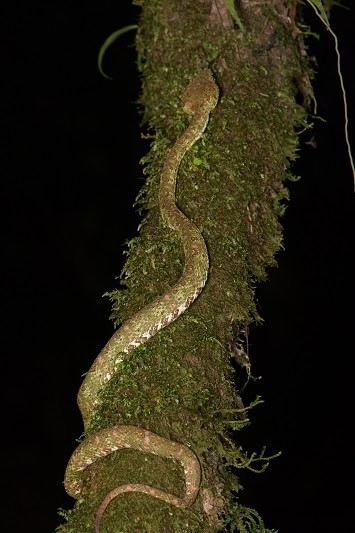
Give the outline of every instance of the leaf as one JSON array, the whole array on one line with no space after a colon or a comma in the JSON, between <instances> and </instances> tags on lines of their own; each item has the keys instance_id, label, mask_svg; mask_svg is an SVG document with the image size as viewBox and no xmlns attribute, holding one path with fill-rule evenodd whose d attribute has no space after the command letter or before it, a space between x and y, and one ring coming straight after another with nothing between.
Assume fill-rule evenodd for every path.
<instances>
[{"instance_id":1,"label":"leaf","mask_svg":"<svg viewBox=\"0 0 355 533\"><path fill-rule=\"evenodd\" d=\"M119 37L130 30L137 29L138 26L134 24L135 25L128 25L113 32L104 42L99 51L98 58L98 69L102 76L109 80L113 78L109 76L103 71L102 65L102 61L105 54L107 50L117 39Z\"/></svg>"},{"instance_id":2,"label":"leaf","mask_svg":"<svg viewBox=\"0 0 355 533\"><path fill-rule=\"evenodd\" d=\"M234 0L224 0L224 2L230 14L233 18L241 31L244 31L244 26L236 10Z\"/></svg>"},{"instance_id":3,"label":"leaf","mask_svg":"<svg viewBox=\"0 0 355 533\"><path fill-rule=\"evenodd\" d=\"M329 24L329 21L322 2L321 0L308 0L308 2L312 4L318 9L323 21L327 26L328 28Z\"/></svg>"},{"instance_id":4,"label":"leaf","mask_svg":"<svg viewBox=\"0 0 355 533\"><path fill-rule=\"evenodd\" d=\"M330 5L330 7L336 6L344 9L350 11L350 9L349 7L344 5L341 3L334 0L328 0Z\"/></svg>"}]
</instances>

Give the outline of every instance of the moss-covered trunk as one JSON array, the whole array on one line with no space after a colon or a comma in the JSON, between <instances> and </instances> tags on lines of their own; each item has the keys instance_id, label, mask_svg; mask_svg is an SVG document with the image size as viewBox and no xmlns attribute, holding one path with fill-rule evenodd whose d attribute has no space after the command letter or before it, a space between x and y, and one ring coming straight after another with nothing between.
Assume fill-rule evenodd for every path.
<instances>
[{"instance_id":1,"label":"moss-covered trunk","mask_svg":"<svg viewBox=\"0 0 355 533\"><path fill-rule=\"evenodd\" d=\"M186 128L189 120L180 106L181 94L192 75L201 69L210 68L220 90L220 99L203 137L186 154L180 167L177 188L177 205L199 228L206 242L210 261L208 282L198 299L179 319L129 354L102 393L103 404L89 426L88 435L114 425L134 425L189 446L199 458L203 475L199 495L191 507L179 508L141 493L123 493L111 502L102 519L102 533L137 532L209 532L227 529L243 532L266 531L255 512L246 508L237 494L240 485L232 465L241 468L253 466L253 457L240 449L237 431L248 423L247 412L234 385L233 358L240 362L241 373L249 370L243 332L250 322L259 320L254 299L254 283L265 278L266 268L275 264L275 254L281 246L282 234L279 220L287 193L283 183L290 175L288 168L295 155L298 140L293 128L305 121L304 109L294 100L299 87L306 95L308 84L307 66L300 36L296 32L290 2L278 0L272 2L236 1L236 14L228 10L223 0L136 0L142 8L136 40L142 83L141 103L144 109L144 124L153 138L150 151L143 160L146 182L137 200L144 216L138 236L130 242L127 260L121 278L124 289L111 294L114 318L117 324L132 316L158 295L164 294L180 277L184 258L179 237L162 223L158 203L159 178L169 149ZM84 489L65 525L59 529L63 532L94 531L97 507L109 491L121 484L144 483L180 496L184 494L184 476L180 463L129 448L115 453L86 468Z\"/></svg>"}]
</instances>

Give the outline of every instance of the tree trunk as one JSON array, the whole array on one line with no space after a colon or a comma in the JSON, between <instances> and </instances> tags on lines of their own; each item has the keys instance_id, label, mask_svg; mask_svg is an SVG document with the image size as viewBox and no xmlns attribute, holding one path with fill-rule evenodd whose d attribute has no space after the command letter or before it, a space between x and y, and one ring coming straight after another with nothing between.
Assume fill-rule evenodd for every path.
<instances>
[{"instance_id":1,"label":"tree trunk","mask_svg":"<svg viewBox=\"0 0 355 533\"><path fill-rule=\"evenodd\" d=\"M136 426L190 448L198 458L203 474L197 497L192 505L178 506L139 492L128 492L115 497L102 515L101 529L102 533L135 532L210 532L230 529L242 532L268 531L256 511L247 508L237 494L241 487L236 471L241 468L262 469L267 465L268 457L256 456L241 449L238 432L248 423L248 413L234 384L235 374L248 378L250 370L247 346L247 327L251 322L260 320L254 299L255 282L266 279L266 268L276 264L275 255L282 243L280 220L288 194L283 182L293 178L287 167L295 157L298 142L294 127L305 125L305 110L295 99L297 93L302 94L306 103L312 96L309 81L309 69L301 35L297 30L290 2L279 0L268 2L244 0L236 3L219 0L143 0L134 2L142 6L136 40L142 83L141 103L148 134L153 133L151 149L143 161L146 180L137 201L144 215L138 236L129 243L127 261L121 276L124 289L111 293L115 324L126 321L160 295L166 294L180 277L185 259L180 238L162 222L158 199L161 172L170 149L187 128L190 120L182 109L181 96L190 79L202 69L209 69L219 88L219 101L211 116L205 133L186 153L179 168L176 199L180 209L198 227L207 245L209 260L208 281L197 300L174 322L130 353L101 394L102 403L87 429L86 438L113 426ZM122 449L85 468L83 489L61 532L94 531L96 512L105 497L115 487L125 484L144 484L183 498L185 491L185 476L181 464L168 458L133 449Z\"/></svg>"}]
</instances>

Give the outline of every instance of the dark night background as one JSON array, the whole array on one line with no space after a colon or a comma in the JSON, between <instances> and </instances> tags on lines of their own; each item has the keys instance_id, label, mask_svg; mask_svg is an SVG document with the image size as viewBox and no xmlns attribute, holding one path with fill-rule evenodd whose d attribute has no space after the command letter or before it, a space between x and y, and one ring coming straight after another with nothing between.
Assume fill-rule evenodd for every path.
<instances>
[{"instance_id":1,"label":"dark night background","mask_svg":"<svg viewBox=\"0 0 355 533\"><path fill-rule=\"evenodd\" d=\"M130 0L93 2L80 9L68 2L47 3L36 0L22 5L16 1L1 17L1 87L5 91L1 99L2 209L4 234L2 244L4 324L2 340L2 444L1 484L8 497L1 520L3 531L43 533L53 531L60 521L56 514L56 507L70 508L72 501L65 493L62 482L66 464L82 430L81 417L75 401L82 376L112 332L109 300L100 296L114 287L123 262L124 241L134 236L140 220L132 205L143 179L139 162L149 145L140 139L139 118L135 104L139 91L132 32L122 37L108 53L105 67L114 77L114 81L103 80L96 68L97 51L105 38L115 29L135 22L140 9L132 7ZM317 148L304 143L293 173L302 175L300 182L290 185L291 200L283 221L285 228L285 250L278 254L279 268L269 271L269 281L260 285L256 295L265 325L252 328L250 340L254 374L264 376L247 389L246 400L261 394L266 402L252 412L252 426L240 435L244 448L259 451L264 443L270 452L283 451L263 475L239 472L245 487L240 501L259 510L267 525L282 533L351 532L352 442L350 435L354 420L351 407L353 386L354 274L355 197L343 132L344 116L332 40L311 13L308 19L322 36L320 42L313 40L310 52L317 55L319 72L316 85L319 112L328 122L317 122L313 132L303 135L304 142L315 136ZM334 8L332 23L340 41L344 79L349 101L350 137L355 138L353 51L354 12Z\"/></svg>"}]
</instances>

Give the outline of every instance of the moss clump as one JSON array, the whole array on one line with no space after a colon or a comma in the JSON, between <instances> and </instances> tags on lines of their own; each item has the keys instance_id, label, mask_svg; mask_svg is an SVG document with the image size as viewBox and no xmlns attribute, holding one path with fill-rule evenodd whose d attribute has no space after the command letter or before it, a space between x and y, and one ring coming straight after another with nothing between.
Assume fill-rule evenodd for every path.
<instances>
[{"instance_id":1,"label":"moss clump","mask_svg":"<svg viewBox=\"0 0 355 533\"><path fill-rule=\"evenodd\" d=\"M179 279L184 261L182 247L176 235L165 227L160 218L158 200L160 174L169 148L186 128L189 120L180 108L180 97L191 76L200 68L211 68L221 91L221 98L204 135L186 155L181 163L177 186L177 205L200 229L206 242L210 259L209 279L200 297L184 315L126 358L119 371L102 392L102 405L92 421L88 434L118 424L130 424L144 427L162 436L191 446L200 459L204 475L199 496L191 508L178 509L141 494L128 494L115 499L104 514L102 532L204 532L226 530L254 533L269 533L256 511L244 507L235 499L242 486L231 467L254 469L256 464L267 465L269 458L246 453L235 441L235 432L249 423L247 413L233 384L233 327L260 320L254 299L255 282L266 279L267 268L276 264L275 255L283 243L279 216L283 213L288 194L284 181L293 177L287 170L297 153L297 136L293 128L305 122L305 110L295 102L296 80L302 80L308 75L299 44L295 42L280 14L283 2L276 1L265 11L258 8L251 18L244 17L244 33L224 24L214 16L209 3L186 0L152 0L144 3L137 36L137 47L143 87L140 102L144 109L144 122L157 132L150 151L142 160L146 182L137 198L137 206L144 215L139 236L128 243L126 264L121 275L121 289L109 293L113 306L112 317L116 325L130 317L158 295L167 291ZM92 531L97 507L109 490L122 483L145 483L178 494L184 490L184 476L178 464L129 449L106 458L88 469L84 494L60 530L64 533Z\"/></svg>"}]
</instances>

